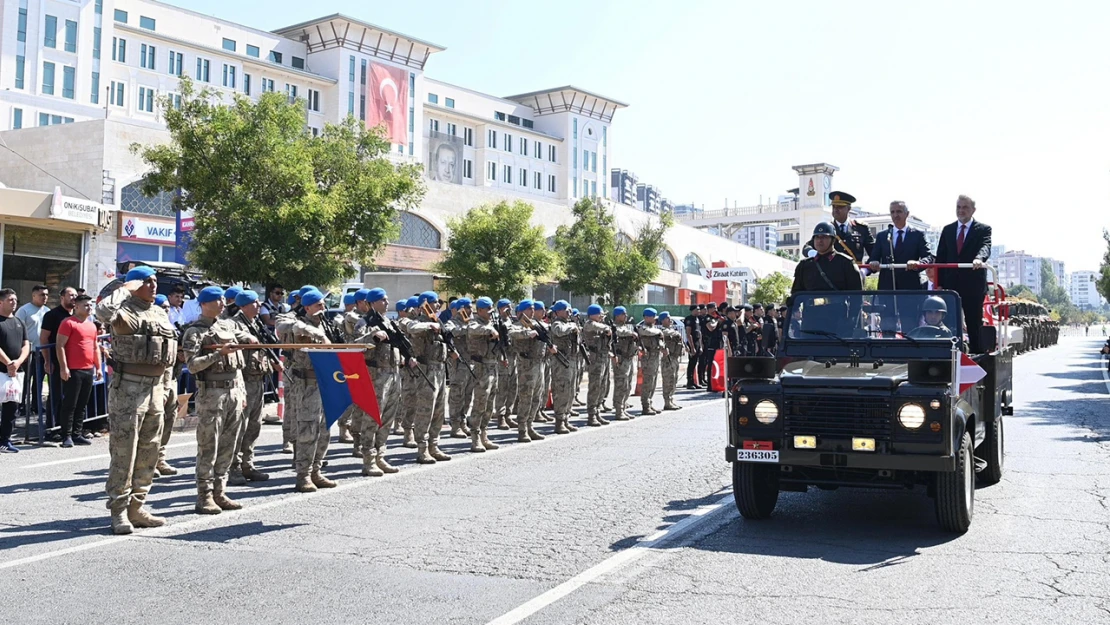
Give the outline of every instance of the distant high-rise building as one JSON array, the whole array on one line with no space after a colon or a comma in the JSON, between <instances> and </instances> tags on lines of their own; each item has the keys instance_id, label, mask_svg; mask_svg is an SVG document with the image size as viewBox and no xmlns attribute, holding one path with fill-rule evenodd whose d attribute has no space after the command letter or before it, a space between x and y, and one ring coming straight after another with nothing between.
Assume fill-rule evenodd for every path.
<instances>
[{"instance_id":1,"label":"distant high-rise building","mask_svg":"<svg viewBox=\"0 0 1110 625\"><path fill-rule=\"evenodd\" d=\"M627 170L611 169L610 192L610 197L614 202L634 207L637 205L636 191L638 182L637 175Z\"/></svg>"}]
</instances>

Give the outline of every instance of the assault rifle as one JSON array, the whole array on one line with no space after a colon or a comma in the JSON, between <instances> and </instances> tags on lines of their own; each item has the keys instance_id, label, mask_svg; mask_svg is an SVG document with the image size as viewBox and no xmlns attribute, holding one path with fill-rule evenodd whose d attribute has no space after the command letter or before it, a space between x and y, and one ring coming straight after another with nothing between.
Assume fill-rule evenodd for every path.
<instances>
[{"instance_id":1,"label":"assault rifle","mask_svg":"<svg viewBox=\"0 0 1110 625\"><path fill-rule=\"evenodd\" d=\"M548 347L555 350L555 356L564 367L570 368L570 362L566 355L556 349L551 341L548 329L542 322L532 320L522 315L520 319L525 326L537 332L537 339Z\"/></svg>"},{"instance_id":2,"label":"assault rifle","mask_svg":"<svg viewBox=\"0 0 1110 625\"><path fill-rule=\"evenodd\" d=\"M431 319L436 320L440 324L441 330L440 335L449 352L458 356L458 362L462 363L465 368L473 379L478 380L470 364L465 361L459 353L455 345L453 332L447 327L445 322L437 317L435 313L431 308L427 301L421 307L423 312Z\"/></svg>"},{"instance_id":3,"label":"assault rifle","mask_svg":"<svg viewBox=\"0 0 1110 625\"><path fill-rule=\"evenodd\" d=\"M415 357L414 349L410 340L392 324L387 324L385 318L373 308L365 317L366 327L379 329L387 334L387 343L398 348L405 363L403 368L409 371L411 379L417 379L413 369L419 372L431 389L435 389L434 385L423 370L418 367L409 367L408 362Z\"/></svg>"},{"instance_id":4,"label":"assault rifle","mask_svg":"<svg viewBox=\"0 0 1110 625\"><path fill-rule=\"evenodd\" d=\"M253 319L249 319L240 311L235 313L241 317L248 330L248 332L256 338L260 344L278 344L278 341L268 327L261 323L257 316ZM270 361L276 365L280 365L281 361L279 356L270 348L264 348L263 351Z\"/></svg>"}]
</instances>

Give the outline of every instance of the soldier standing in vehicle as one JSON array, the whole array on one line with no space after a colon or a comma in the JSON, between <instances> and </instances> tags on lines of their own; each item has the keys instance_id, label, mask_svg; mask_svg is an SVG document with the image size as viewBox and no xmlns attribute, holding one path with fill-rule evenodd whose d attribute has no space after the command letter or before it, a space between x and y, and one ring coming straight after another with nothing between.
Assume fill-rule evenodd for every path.
<instances>
[{"instance_id":1,"label":"soldier standing in vehicle","mask_svg":"<svg viewBox=\"0 0 1110 625\"><path fill-rule=\"evenodd\" d=\"M858 268L849 256L834 249L833 245L836 234L835 228L830 222L821 222L814 228L812 242L817 255L802 260L796 267L792 293L796 294L807 291L862 291L862 279Z\"/></svg>"}]
</instances>

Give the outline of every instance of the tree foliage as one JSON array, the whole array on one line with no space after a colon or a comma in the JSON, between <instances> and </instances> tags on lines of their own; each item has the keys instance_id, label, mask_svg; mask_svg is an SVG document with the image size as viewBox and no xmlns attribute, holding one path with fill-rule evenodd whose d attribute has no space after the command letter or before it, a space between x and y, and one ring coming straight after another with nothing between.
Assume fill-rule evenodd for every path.
<instances>
[{"instance_id":1,"label":"tree foliage","mask_svg":"<svg viewBox=\"0 0 1110 625\"><path fill-rule=\"evenodd\" d=\"M665 248L664 239L666 231L673 225L673 217L669 214L660 215L657 222L649 217L641 224L632 242L619 241L614 216L600 204L586 197L573 207L575 222L569 226L561 226L556 233L556 249L562 257L563 271L560 287L575 294L596 295L606 304L631 303L637 292L659 274L659 257Z\"/></svg>"},{"instance_id":2,"label":"tree foliage","mask_svg":"<svg viewBox=\"0 0 1110 625\"><path fill-rule=\"evenodd\" d=\"M1107 245L1100 267L1100 275L1097 281L1097 289L1100 295L1105 299L1110 300L1110 233L1105 228L1103 231L1103 238Z\"/></svg>"},{"instance_id":3,"label":"tree foliage","mask_svg":"<svg viewBox=\"0 0 1110 625\"><path fill-rule=\"evenodd\" d=\"M448 250L444 258L436 267L436 271L448 276L445 280L446 287L457 294L489 295L495 299L502 297L518 300L525 296L526 290L551 271L555 256L548 248L542 227L530 225L534 206L522 201L510 203L503 201L496 204L476 207L463 216L449 221Z\"/></svg>"},{"instance_id":4,"label":"tree foliage","mask_svg":"<svg viewBox=\"0 0 1110 625\"><path fill-rule=\"evenodd\" d=\"M752 296L753 301L764 304L777 304L785 302L786 298L790 293L792 286L792 279L781 272L774 272L761 279L756 281L756 287Z\"/></svg>"},{"instance_id":5,"label":"tree foliage","mask_svg":"<svg viewBox=\"0 0 1110 625\"><path fill-rule=\"evenodd\" d=\"M1053 271L1051 262L1046 259L1041 259L1041 292L1039 301L1051 309L1051 317L1062 323L1074 323L1079 317L1079 310L1072 304L1069 294L1065 288L1059 284Z\"/></svg>"},{"instance_id":6,"label":"tree foliage","mask_svg":"<svg viewBox=\"0 0 1110 625\"><path fill-rule=\"evenodd\" d=\"M1034 301L1040 301L1037 295L1028 287L1024 285L1016 285L1007 292L1007 298L1019 298Z\"/></svg>"},{"instance_id":7,"label":"tree foliage","mask_svg":"<svg viewBox=\"0 0 1110 625\"><path fill-rule=\"evenodd\" d=\"M193 211L195 227L189 253L190 263L209 277L222 282L246 282L333 285L352 272L352 264L369 265L376 253L398 235L397 210L415 206L424 195L417 165L395 165L384 157L390 146L379 130L368 131L352 118L339 125L327 125L318 138L306 130L304 101L290 103L284 94L264 93L256 103L238 94L230 104L209 88L196 92L188 79L182 80L180 108L175 108L168 96L160 101L172 141L161 145L132 145L151 168L142 181L142 191L150 196L162 191L175 193L175 209Z\"/></svg>"}]
</instances>

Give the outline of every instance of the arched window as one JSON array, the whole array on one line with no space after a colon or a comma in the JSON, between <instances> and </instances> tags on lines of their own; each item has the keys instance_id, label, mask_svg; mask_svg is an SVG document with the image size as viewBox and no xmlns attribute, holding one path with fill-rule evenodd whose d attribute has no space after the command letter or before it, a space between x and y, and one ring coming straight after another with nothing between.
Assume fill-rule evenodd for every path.
<instances>
[{"instance_id":1,"label":"arched window","mask_svg":"<svg viewBox=\"0 0 1110 625\"><path fill-rule=\"evenodd\" d=\"M675 272L676 262L674 255L664 248L659 255L659 264L662 269Z\"/></svg>"},{"instance_id":2,"label":"arched window","mask_svg":"<svg viewBox=\"0 0 1110 625\"><path fill-rule=\"evenodd\" d=\"M409 211L400 211L399 218L401 229L400 235L394 243L401 245L431 249L441 249L442 237L440 233L431 223L419 216Z\"/></svg>"},{"instance_id":3,"label":"arched window","mask_svg":"<svg viewBox=\"0 0 1110 625\"><path fill-rule=\"evenodd\" d=\"M685 257L683 270L685 273L696 274L701 274L705 266L702 261L695 253L691 252Z\"/></svg>"},{"instance_id":4,"label":"arched window","mask_svg":"<svg viewBox=\"0 0 1110 625\"><path fill-rule=\"evenodd\" d=\"M138 180L122 188L120 198L121 210L140 214L165 217L173 217L175 213L173 206L173 195L164 191L153 197L147 197L142 194L141 189L142 180Z\"/></svg>"},{"instance_id":5,"label":"arched window","mask_svg":"<svg viewBox=\"0 0 1110 625\"><path fill-rule=\"evenodd\" d=\"M632 247L634 243L633 239L629 236L622 232L617 233L617 242L618 246L623 246Z\"/></svg>"}]
</instances>

